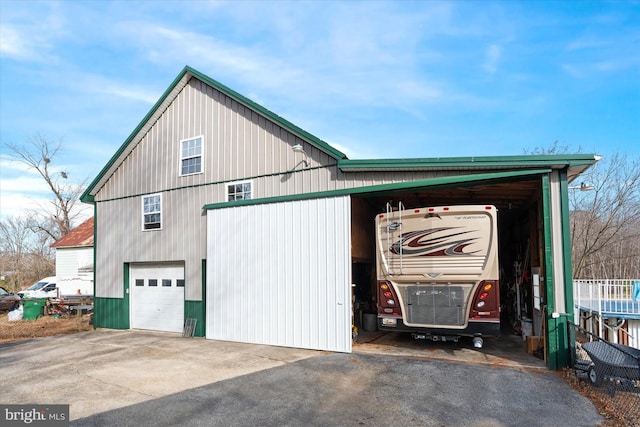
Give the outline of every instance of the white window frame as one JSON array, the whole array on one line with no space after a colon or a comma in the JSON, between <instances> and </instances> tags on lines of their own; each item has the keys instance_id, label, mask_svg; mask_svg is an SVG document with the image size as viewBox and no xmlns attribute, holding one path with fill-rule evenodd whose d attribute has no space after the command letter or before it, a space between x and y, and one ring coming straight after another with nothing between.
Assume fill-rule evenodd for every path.
<instances>
[{"instance_id":1,"label":"white window frame","mask_svg":"<svg viewBox=\"0 0 640 427\"><path fill-rule=\"evenodd\" d=\"M249 200L253 198L253 181L249 180L245 181L240 181L229 183L225 186L225 197L226 201L245 200ZM249 193L250 197L248 198L243 197L242 199L236 199L238 198L230 199L230 187L238 185L245 185L248 184L250 188ZM234 191L233 195L234 194L239 194ZM242 192L244 195L244 188Z\"/></svg>"},{"instance_id":2,"label":"white window frame","mask_svg":"<svg viewBox=\"0 0 640 427\"><path fill-rule=\"evenodd\" d=\"M153 194L142 196L141 201L142 224L141 225L143 231L151 231L162 230L162 222L163 218L162 211L162 193ZM155 211L145 212L145 200L153 197L159 197L159 210ZM154 228L146 228L145 215L151 215L154 214L159 214L159 226Z\"/></svg>"},{"instance_id":3,"label":"white window frame","mask_svg":"<svg viewBox=\"0 0 640 427\"><path fill-rule=\"evenodd\" d=\"M178 149L179 151L178 155L179 161L179 176L187 176L199 174L203 173L204 169L204 139L203 135L200 135L180 140ZM188 142L200 139L200 153L196 155L189 155L183 156L183 145ZM200 171L187 173L183 173L183 161L197 158L200 157Z\"/></svg>"}]
</instances>

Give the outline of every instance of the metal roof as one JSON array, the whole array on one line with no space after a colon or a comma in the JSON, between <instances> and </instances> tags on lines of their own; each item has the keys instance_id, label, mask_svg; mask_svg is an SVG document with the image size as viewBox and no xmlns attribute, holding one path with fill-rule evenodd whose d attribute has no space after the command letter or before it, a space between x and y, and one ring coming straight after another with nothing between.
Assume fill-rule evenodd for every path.
<instances>
[{"instance_id":1,"label":"metal roof","mask_svg":"<svg viewBox=\"0 0 640 427\"><path fill-rule=\"evenodd\" d=\"M53 248L90 247L94 246L94 218L93 216L72 230L67 234L59 239L50 246Z\"/></svg>"}]
</instances>

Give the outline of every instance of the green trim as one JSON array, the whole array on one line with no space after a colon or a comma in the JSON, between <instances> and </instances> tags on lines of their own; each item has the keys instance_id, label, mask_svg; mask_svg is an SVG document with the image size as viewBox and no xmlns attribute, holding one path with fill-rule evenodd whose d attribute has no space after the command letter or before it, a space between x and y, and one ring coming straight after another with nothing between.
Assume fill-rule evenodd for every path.
<instances>
[{"instance_id":1,"label":"green trim","mask_svg":"<svg viewBox=\"0 0 640 427\"><path fill-rule=\"evenodd\" d=\"M124 313L126 313L126 317L125 321L126 321L127 328L130 328L130 267L129 263L123 263L123 299Z\"/></svg>"},{"instance_id":2,"label":"green trim","mask_svg":"<svg viewBox=\"0 0 640 427\"><path fill-rule=\"evenodd\" d=\"M183 73L187 72L204 82L249 108L259 113L288 131L296 135L337 160L342 159L346 159L346 155L319 138L302 129L280 116L231 89L226 86L188 66L186 66Z\"/></svg>"},{"instance_id":3,"label":"green trim","mask_svg":"<svg viewBox=\"0 0 640 427\"><path fill-rule=\"evenodd\" d=\"M196 329L194 335L200 337L204 337L206 334L206 260L202 260L201 264L202 270L201 280L202 294L202 299L199 301L189 300L185 300L184 305L184 316L185 320L188 318L193 318L197 319Z\"/></svg>"},{"instance_id":4,"label":"green trim","mask_svg":"<svg viewBox=\"0 0 640 427\"><path fill-rule=\"evenodd\" d=\"M443 188L468 183L480 184L482 183L511 181L515 178L521 178L525 176L535 176L549 173L550 169L535 169L533 170L527 170L487 173L441 177L421 180L343 189L265 198L227 202L215 203L204 205L203 210L216 209L237 206L241 206L274 203L332 197L337 197L347 195L382 195L386 193L427 187L434 188Z\"/></svg>"},{"instance_id":5,"label":"green trim","mask_svg":"<svg viewBox=\"0 0 640 427\"><path fill-rule=\"evenodd\" d=\"M446 167L451 168L475 168L498 167L504 168L523 167L545 167L588 166L594 164L597 158L596 154L581 154L579 155L543 155L509 156L463 157L433 158L377 159L343 159L339 160L339 168L344 171L371 170L390 170L399 169L403 170L410 169L429 169Z\"/></svg>"},{"instance_id":6,"label":"green trim","mask_svg":"<svg viewBox=\"0 0 640 427\"><path fill-rule=\"evenodd\" d=\"M96 177L80 197L81 201L88 203L93 202L94 199L92 194L89 194L95 189L94 188L108 171L117 161L120 156L126 149L129 144L157 111L165 100L186 74L187 68L186 68L177 76L169 87L165 91L158 101L152 107L117 151L107 163Z\"/></svg>"},{"instance_id":7,"label":"green trim","mask_svg":"<svg viewBox=\"0 0 640 427\"><path fill-rule=\"evenodd\" d=\"M555 312L555 303L553 265L553 244L551 222L551 207L550 202L551 198L550 191L550 176L545 174L542 178L542 207L543 229L543 238L545 274L545 292L546 310L543 310L543 321L548 325L546 329L547 338L547 366L553 370L557 369L558 335L557 333L556 320L551 317L550 313Z\"/></svg>"},{"instance_id":8,"label":"green trim","mask_svg":"<svg viewBox=\"0 0 640 427\"><path fill-rule=\"evenodd\" d=\"M122 329L130 329L129 324L129 310L128 303L125 303L124 298L116 298L94 297L94 327L97 328Z\"/></svg>"},{"instance_id":9,"label":"green trim","mask_svg":"<svg viewBox=\"0 0 640 427\"><path fill-rule=\"evenodd\" d=\"M206 259L201 260L201 270L202 274L201 279L201 287L202 287L201 291L203 307L202 308L201 335L197 336L206 336L206 307L207 309L206 302L206 283L207 279L206 274Z\"/></svg>"},{"instance_id":10,"label":"green trim","mask_svg":"<svg viewBox=\"0 0 640 427\"><path fill-rule=\"evenodd\" d=\"M93 215L94 219L93 236L94 241L93 244L93 255L92 253L93 261L93 274L92 272L93 280L93 291L94 299L97 294L96 289L97 291L96 284L96 268L95 268L97 260L97 248L98 236L97 229L98 231L97 224L98 224L97 220L98 216L97 214L98 208L97 210L97 205L93 204ZM96 314L95 303L94 305L94 319ZM96 325L94 320L94 329L96 329Z\"/></svg>"},{"instance_id":11,"label":"green trim","mask_svg":"<svg viewBox=\"0 0 640 427\"><path fill-rule=\"evenodd\" d=\"M236 178L219 181L188 185L152 191L143 193L136 193L129 195L99 200L99 203L121 200L139 197L151 194L162 193L166 193L185 189L203 187L237 182L240 181L252 180L261 178L278 176L289 175L295 173L299 173L316 169L322 169L334 167L337 165L335 164L330 164L330 165L305 168L304 170L299 170L282 172L244 177L240 179Z\"/></svg>"},{"instance_id":12,"label":"green trim","mask_svg":"<svg viewBox=\"0 0 640 427\"><path fill-rule=\"evenodd\" d=\"M205 337L204 330L205 332L204 319L204 309L205 305L204 301L184 300L184 319L191 318L197 319L196 329L193 336L201 337Z\"/></svg>"},{"instance_id":13,"label":"green trim","mask_svg":"<svg viewBox=\"0 0 640 427\"><path fill-rule=\"evenodd\" d=\"M94 203L94 196L93 192L98 184L113 166L118 162L120 157L126 150L130 143L134 141L139 133L149 122L152 118L161 108L166 109L173 99L168 99L173 92L181 83L183 88L193 76L194 77L209 85L248 108L262 115L271 121L314 146L336 160L345 159L346 155L319 138L293 124L285 119L224 85L186 65L125 141L83 193L79 200L88 203Z\"/></svg>"}]
</instances>

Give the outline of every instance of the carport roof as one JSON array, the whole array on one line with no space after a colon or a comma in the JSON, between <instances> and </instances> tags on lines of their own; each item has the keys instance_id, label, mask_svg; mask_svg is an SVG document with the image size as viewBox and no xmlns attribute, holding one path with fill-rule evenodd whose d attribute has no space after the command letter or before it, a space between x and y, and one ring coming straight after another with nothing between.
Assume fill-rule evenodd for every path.
<instances>
[{"instance_id":1,"label":"carport roof","mask_svg":"<svg viewBox=\"0 0 640 427\"><path fill-rule=\"evenodd\" d=\"M383 159L370 159L358 160L343 159L339 161L338 166L342 171L347 172L378 171L382 172L397 171L451 170L462 171L493 170L497 171L510 170L527 170L539 168L562 169L568 168L568 181L570 182L592 165L599 160L599 156L592 154L568 154L566 155L538 155L504 156L459 157L427 158Z\"/></svg>"}]
</instances>

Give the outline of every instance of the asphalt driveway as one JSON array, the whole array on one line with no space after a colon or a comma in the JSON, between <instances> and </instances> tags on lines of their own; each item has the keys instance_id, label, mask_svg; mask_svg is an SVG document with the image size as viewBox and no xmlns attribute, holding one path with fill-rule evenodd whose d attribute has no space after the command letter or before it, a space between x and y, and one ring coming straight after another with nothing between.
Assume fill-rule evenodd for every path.
<instances>
[{"instance_id":1,"label":"asphalt driveway","mask_svg":"<svg viewBox=\"0 0 640 427\"><path fill-rule=\"evenodd\" d=\"M414 355L385 355L370 347L352 355L184 338L171 334L131 331L100 331L35 340L15 345L0 346L0 382L9 386L0 388L0 403L71 403L72 426L134 426L157 425L175 426L246 425L360 425L593 426L602 421L592 405L550 371L528 367L430 358Z\"/></svg>"}]
</instances>

